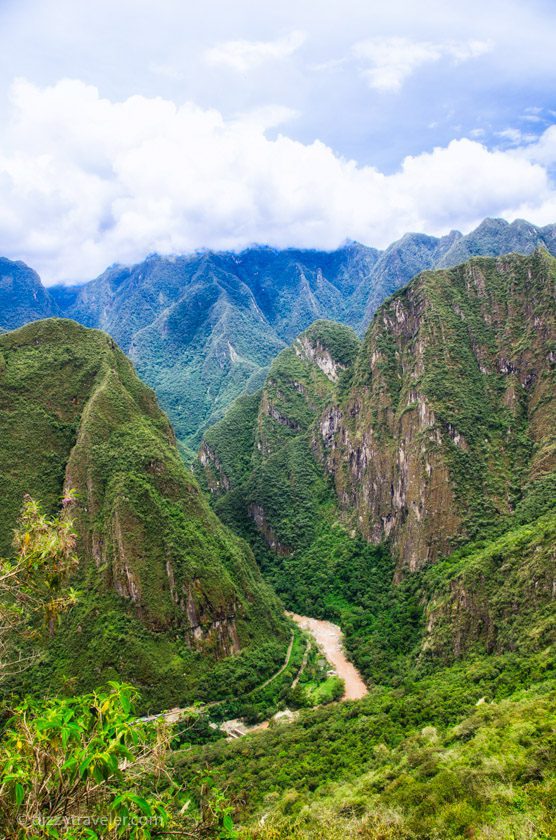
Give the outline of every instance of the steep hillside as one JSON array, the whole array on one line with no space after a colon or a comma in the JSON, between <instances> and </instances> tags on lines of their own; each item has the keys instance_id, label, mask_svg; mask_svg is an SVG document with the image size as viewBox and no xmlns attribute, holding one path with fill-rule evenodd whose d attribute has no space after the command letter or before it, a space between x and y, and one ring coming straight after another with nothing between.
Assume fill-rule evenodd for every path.
<instances>
[{"instance_id":1,"label":"steep hillside","mask_svg":"<svg viewBox=\"0 0 556 840\"><path fill-rule=\"evenodd\" d=\"M360 837L370 840L416 840L422 838L501 840L508 838L542 840L555 836L554 789L556 782L556 688L553 673L542 671L542 662L521 670L511 658L477 662L393 689L376 688L359 703L339 704L303 715L298 724L278 727L242 742L220 743L177 753L172 770L195 799L201 795L199 781L208 771L216 784L225 787L240 825L239 836L248 840L337 840Z\"/></svg>"},{"instance_id":2,"label":"steep hillside","mask_svg":"<svg viewBox=\"0 0 556 840\"><path fill-rule=\"evenodd\" d=\"M317 322L276 359L261 393L239 401L220 423L206 433L199 455L199 471L222 518L250 540L263 571L291 609L339 621L346 631L348 649L367 678L390 681L406 667L424 667L430 656L450 662L478 644L482 650L516 650L519 637L531 650L548 643L554 559L551 506L555 497L553 345L555 260L541 250L528 257L476 259L457 269L424 273L380 308L359 351L346 327ZM341 347L349 348L340 369ZM530 604L531 614L519 606Z\"/></svg>"},{"instance_id":3,"label":"steep hillside","mask_svg":"<svg viewBox=\"0 0 556 840\"><path fill-rule=\"evenodd\" d=\"M413 571L446 554L460 543L499 530L529 495L545 496L547 478L554 469L554 284L556 277L556 260L541 250L529 257L507 256L496 260L476 259L455 269L425 273L381 307L369 329L353 371L349 393L322 417L320 427L324 463L334 478L338 499L347 516L367 539L378 544L388 538L400 572L407 568Z\"/></svg>"},{"instance_id":4,"label":"steep hillside","mask_svg":"<svg viewBox=\"0 0 556 840\"><path fill-rule=\"evenodd\" d=\"M4 258L0 258L0 330L5 331L17 328L31 321L50 317L59 313L57 305L42 284L38 274L20 261L14 262Z\"/></svg>"},{"instance_id":5,"label":"steep hillside","mask_svg":"<svg viewBox=\"0 0 556 840\"><path fill-rule=\"evenodd\" d=\"M253 248L239 254L206 252L186 257L164 258L153 256L133 268L114 267L96 280L77 289L57 288L52 291L64 313L86 325L105 329L132 358L141 376L155 389L161 402L170 415L180 441L196 448L203 430L222 416L226 407L240 394L260 387L270 362L291 339L317 318L345 311L345 302L357 284L366 278L379 252L353 244L330 254L320 252Z\"/></svg>"},{"instance_id":6,"label":"steep hillside","mask_svg":"<svg viewBox=\"0 0 556 840\"><path fill-rule=\"evenodd\" d=\"M386 547L371 545L342 522L333 487L317 458L314 441L319 417L344 391L360 345L354 333L344 325L317 321L274 360L262 392L238 400L221 421L206 432L199 454L198 470L202 483L211 491L214 506L221 518L251 543L261 568L291 610L340 622L346 632L348 650L368 679L392 675L416 643L422 614L413 591L392 592L394 565Z\"/></svg>"},{"instance_id":7,"label":"steep hillside","mask_svg":"<svg viewBox=\"0 0 556 840\"><path fill-rule=\"evenodd\" d=\"M91 687L116 674L141 685L148 702L171 704L190 698L212 665L220 658L243 651L237 658L239 667L263 644L273 647L276 662L284 655L285 632L277 600L262 581L250 550L224 527L208 507L193 477L186 471L176 448L173 432L152 391L140 382L128 360L108 336L68 321L51 319L0 336L0 472L4 484L0 506L0 552L7 553L24 493L29 493L53 512L65 488L77 490L78 506L74 515L79 537L80 568L75 584L82 593L77 606L70 611L49 645L47 655L33 679L55 685L68 680L80 687Z\"/></svg>"}]
</instances>

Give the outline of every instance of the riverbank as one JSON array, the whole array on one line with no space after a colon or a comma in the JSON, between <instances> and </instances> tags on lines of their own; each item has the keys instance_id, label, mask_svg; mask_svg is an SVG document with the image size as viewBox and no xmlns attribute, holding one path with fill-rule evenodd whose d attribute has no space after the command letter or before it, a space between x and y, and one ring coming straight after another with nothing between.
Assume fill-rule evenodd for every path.
<instances>
[{"instance_id":1,"label":"riverbank","mask_svg":"<svg viewBox=\"0 0 556 840\"><path fill-rule=\"evenodd\" d=\"M360 674L352 663L347 658L343 648L343 635L340 627L331 622L291 613L287 613L301 629L311 634L327 659L333 667L339 677L344 681L345 689L342 700L355 700L360 699L368 693L368 689Z\"/></svg>"}]
</instances>

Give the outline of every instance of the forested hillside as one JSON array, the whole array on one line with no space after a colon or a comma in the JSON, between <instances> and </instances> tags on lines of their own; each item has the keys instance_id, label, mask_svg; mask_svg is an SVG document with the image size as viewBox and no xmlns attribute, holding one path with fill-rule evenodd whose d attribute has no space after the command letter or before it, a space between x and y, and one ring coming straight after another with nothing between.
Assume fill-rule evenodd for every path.
<instances>
[{"instance_id":1,"label":"forested hillside","mask_svg":"<svg viewBox=\"0 0 556 840\"><path fill-rule=\"evenodd\" d=\"M79 565L72 584L82 593L50 640L39 669L22 675L34 688L60 687L69 679L76 689L90 689L114 677L131 679L155 706L179 704L200 692L199 683L217 661L232 654L256 658L258 649L266 644L273 649L269 667L283 658L288 636L276 597L262 581L250 549L223 527L205 501L192 475L185 469L176 448L174 434L152 391L139 381L129 361L108 336L68 321L52 319L35 323L0 337L0 471L4 488L0 502L0 551L5 557L11 549L12 534L26 493L42 504L48 514L56 512L64 495L74 491L77 501L72 515L77 529ZM253 685L261 680L253 665Z\"/></svg>"},{"instance_id":2,"label":"forested hillside","mask_svg":"<svg viewBox=\"0 0 556 840\"><path fill-rule=\"evenodd\" d=\"M531 256L476 260L456 269L423 274L379 309L361 346L347 327L319 321L276 358L260 394L237 401L224 420L206 433L199 455L199 473L220 516L251 541L262 569L292 610L338 620L346 630L348 648L367 679L382 681L399 675L410 661L418 668L426 661L451 660L471 649L500 650L532 649L550 636L553 569L554 432L553 361L555 260L542 250Z\"/></svg>"},{"instance_id":3,"label":"forested hillside","mask_svg":"<svg viewBox=\"0 0 556 840\"><path fill-rule=\"evenodd\" d=\"M554 512L554 259L542 250L526 258L475 259L456 269L423 274L379 308L361 345L340 325L318 322L276 359L260 394L238 401L223 420L205 434L198 469L222 517L250 540L263 570L292 609L337 620L345 630L348 651L372 687L363 701L307 714L294 727L276 730L242 745L216 745L176 756L177 774L193 787L200 760L229 791L246 838L461 838L551 837L554 833L555 687L556 610L555 606L556 516Z\"/></svg>"}]
</instances>

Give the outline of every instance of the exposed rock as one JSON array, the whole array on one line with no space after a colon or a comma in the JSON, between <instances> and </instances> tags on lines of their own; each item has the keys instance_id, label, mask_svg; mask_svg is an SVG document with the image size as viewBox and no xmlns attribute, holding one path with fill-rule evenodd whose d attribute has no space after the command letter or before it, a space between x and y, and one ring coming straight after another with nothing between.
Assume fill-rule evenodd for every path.
<instances>
[{"instance_id":1,"label":"exposed rock","mask_svg":"<svg viewBox=\"0 0 556 840\"><path fill-rule=\"evenodd\" d=\"M283 556L288 556L292 551L286 546L281 544L267 520L264 509L256 503L251 503L248 509L249 514L268 546L277 554Z\"/></svg>"},{"instance_id":2,"label":"exposed rock","mask_svg":"<svg viewBox=\"0 0 556 840\"><path fill-rule=\"evenodd\" d=\"M199 450L198 458L203 468L208 487L211 493L219 493L230 490L230 482L217 455L207 442L203 441Z\"/></svg>"},{"instance_id":3,"label":"exposed rock","mask_svg":"<svg viewBox=\"0 0 556 840\"><path fill-rule=\"evenodd\" d=\"M293 350L298 356L303 357L312 362L333 382L337 382L342 371L346 369L346 366L341 364L333 358L331 352L318 340L312 340L310 334L306 334L299 337L293 344Z\"/></svg>"},{"instance_id":4,"label":"exposed rock","mask_svg":"<svg viewBox=\"0 0 556 840\"><path fill-rule=\"evenodd\" d=\"M353 521L368 540L378 543L388 538L398 562L398 577L405 568L413 571L450 552L459 541L473 536L474 517L505 515L513 508L512 469L529 470L532 477L540 460L545 472L554 461L546 444L553 417L546 349L553 327L554 259L539 251L528 258L513 256L492 260L478 260L449 271L423 274L377 312L355 366L350 392L341 404L327 408L319 421L319 438L314 447L334 481L346 519ZM523 464L516 465L516 437L527 422L534 451L532 462L522 448ZM506 470L493 473L488 453L492 449Z\"/></svg>"}]
</instances>

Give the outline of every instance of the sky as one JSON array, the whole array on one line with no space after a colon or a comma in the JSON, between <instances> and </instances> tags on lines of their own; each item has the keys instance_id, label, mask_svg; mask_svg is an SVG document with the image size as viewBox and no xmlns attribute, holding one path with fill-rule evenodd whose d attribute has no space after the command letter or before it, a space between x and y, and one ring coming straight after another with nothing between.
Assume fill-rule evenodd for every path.
<instances>
[{"instance_id":1,"label":"sky","mask_svg":"<svg viewBox=\"0 0 556 840\"><path fill-rule=\"evenodd\" d=\"M409 230L441 235L455 228L467 233L485 217L524 218L541 225L556 222L556 2L473 0L458 2L283 0L279 3L247 0L94 0L0 0L0 255L25 261L39 272L46 283L82 281L98 275L110 264L138 262L150 253L184 253L201 248L238 249L254 243L332 249L349 239L382 248Z\"/></svg>"}]
</instances>

